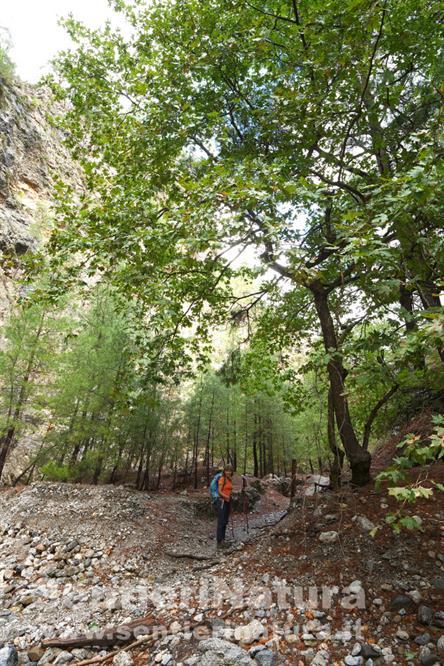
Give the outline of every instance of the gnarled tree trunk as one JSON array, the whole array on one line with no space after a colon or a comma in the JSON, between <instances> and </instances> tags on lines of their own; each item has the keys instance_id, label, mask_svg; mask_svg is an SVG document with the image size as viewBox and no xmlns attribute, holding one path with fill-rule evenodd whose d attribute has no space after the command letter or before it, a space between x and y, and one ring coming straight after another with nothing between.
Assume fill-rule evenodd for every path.
<instances>
[{"instance_id":1,"label":"gnarled tree trunk","mask_svg":"<svg viewBox=\"0 0 444 666\"><path fill-rule=\"evenodd\" d=\"M352 473L352 483L359 486L365 485L370 479L371 454L360 445L351 421L345 385L346 372L338 346L336 333L328 302L328 291L319 281L314 281L309 286L313 296L322 331L324 346L329 356L327 368L330 383L331 397L335 414L337 427Z\"/></svg>"}]
</instances>

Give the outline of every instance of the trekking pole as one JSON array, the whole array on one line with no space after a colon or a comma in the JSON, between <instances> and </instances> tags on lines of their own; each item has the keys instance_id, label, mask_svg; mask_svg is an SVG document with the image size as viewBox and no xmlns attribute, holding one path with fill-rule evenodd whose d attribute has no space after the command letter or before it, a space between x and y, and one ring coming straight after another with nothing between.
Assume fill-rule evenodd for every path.
<instances>
[{"instance_id":1,"label":"trekking pole","mask_svg":"<svg viewBox=\"0 0 444 666\"><path fill-rule=\"evenodd\" d=\"M232 505L230 501L230 521L231 525L232 535L233 540L235 539L234 528L234 523L233 516Z\"/></svg>"}]
</instances>

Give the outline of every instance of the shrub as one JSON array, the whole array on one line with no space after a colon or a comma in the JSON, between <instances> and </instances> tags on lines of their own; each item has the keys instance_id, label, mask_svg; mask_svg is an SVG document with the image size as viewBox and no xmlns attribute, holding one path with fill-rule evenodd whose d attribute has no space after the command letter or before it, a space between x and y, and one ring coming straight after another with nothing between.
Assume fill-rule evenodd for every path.
<instances>
[{"instance_id":1,"label":"shrub","mask_svg":"<svg viewBox=\"0 0 444 666\"><path fill-rule=\"evenodd\" d=\"M40 470L44 477L51 481L68 482L71 478L71 472L68 466L62 465L58 465L55 461L50 461L41 467Z\"/></svg>"},{"instance_id":2,"label":"shrub","mask_svg":"<svg viewBox=\"0 0 444 666\"><path fill-rule=\"evenodd\" d=\"M388 481L388 494L395 498L401 505L399 510L395 513L391 513L386 516L386 522L391 525L395 532L399 533L402 528L410 530L421 529L421 518L404 514L403 509L407 504L412 504L421 498L431 498L436 490L444 492L444 485L428 478L429 485L424 485L425 478L420 477L414 482L409 482L409 471L416 466L423 466L444 459L444 418L436 415L433 420L435 426L432 435L425 442L419 435L409 434L396 446L402 451L400 455L394 458L392 465L376 477L376 489L380 488L383 481Z\"/></svg>"}]
</instances>

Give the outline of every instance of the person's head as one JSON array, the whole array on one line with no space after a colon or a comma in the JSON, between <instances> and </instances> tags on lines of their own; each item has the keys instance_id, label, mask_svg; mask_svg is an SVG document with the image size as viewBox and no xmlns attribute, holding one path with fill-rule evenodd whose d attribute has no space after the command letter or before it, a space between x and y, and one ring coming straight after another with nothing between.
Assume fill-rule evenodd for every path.
<instances>
[{"instance_id":1,"label":"person's head","mask_svg":"<svg viewBox=\"0 0 444 666\"><path fill-rule=\"evenodd\" d=\"M224 467L224 475L229 478L231 479L233 475L233 469L231 465L228 465Z\"/></svg>"}]
</instances>

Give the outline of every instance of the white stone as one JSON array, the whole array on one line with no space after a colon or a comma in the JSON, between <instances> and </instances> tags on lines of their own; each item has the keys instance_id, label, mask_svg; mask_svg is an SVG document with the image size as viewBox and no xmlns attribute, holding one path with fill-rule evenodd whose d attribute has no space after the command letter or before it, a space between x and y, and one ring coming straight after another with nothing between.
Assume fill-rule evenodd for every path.
<instances>
[{"instance_id":1,"label":"white stone","mask_svg":"<svg viewBox=\"0 0 444 666\"><path fill-rule=\"evenodd\" d=\"M363 662L362 658L357 656L347 655L344 660L344 664L346 664L346 666L358 666Z\"/></svg>"},{"instance_id":2,"label":"white stone","mask_svg":"<svg viewBox=\"0 0 444 666\"><path fill-rule=\"evenodd\" d=\"M362 583L360 580L355 580L348 586L350 593L354 594L358 594L363 588Z\"/></svg>"},{"instance_id":3,"label":"white stone","mask_svg":"<svg viewBox=\"0 0 444 666\"><path fill-rule=\"evenodd\" d=\"M351 651L352 656L357 656L360 654L361 650L361 645L358 641L353 647L352 652Z\"/></svg>"},{"instance_id":4,"label":"white stone","mask_svg":"<svg viewBox=\"0 0 444 666\"><path fill-rule=\"evenodd\" d=\"M356 516L356 521L360 527L364 532L371 532L375 527L374 523L371 521L365 516Z\"/></svg>"},{"instance_id":5,"label":"white stone","mask_svg":"<svg viewBox=\"0 0 444 666\"><path fill-rule=\"evenodd\" d=\"M420 604L421 600L422 602L422 597L421 593L417 590L413 590L409 592L408 591L408 596L410 596L415 603Z\"/></svg>"},{"instance_id":6,"label":"white stone","mask_svg":"<svg viewBox=\"0 0 444 666\"><path fill-rule=\"evenodd\" d=\"M239 626L235 628L234 635L236 641L248 644L252 643L260 638L265 633L265 629L263 625L258 620L254 620L247 625Z\"/></svg>"},{"instance_id":7,"label":"white stone","mask_svg":"<svg viewBox=\"0 0 444 666\"><path fill-rule=\"evenodd\" d=\"M200 642L198 648L203 654L199 661L199 666L218 666L223 663L232 664L236 664L236 666L254 666L254 663L248 653L248 652L242 649L238 646L223 640L215 638L211 638Z\"/></svg>"},{"instance_id":8,"label":"white stone","mask_svg":"<svg viewBox=\"0 0 444 666\"><path fill-rule=\"evenodd\" d=\"M114 656L113 661L113 666L133 666L133 658L128 652L124 651Z\"/></svg>"},{"instance_id":9,"label":"white stone","mask_svg":"<svg viewBox=\"0 0 444 666\"><path fill-rule=\"evenodd\" d=\"M401 640L404 641L408 641L409 639L409 633L401 629L398 629L396 633L396 637Z\"/></svg>"},{"instance_id":10,"label":"white stone","mask_svg":"<svg viewBox=\"0 0 444 666\"><path fill-rule=\"evenodd\" d=\"M311 666L328 666L329 660L329 654L326 650L322 650L318 652L317 652L312 661L311 662Z\"/></svg>"},{"instance_id":11,"label":"white stone","mask_svg":"<svg viewBox=\"0 0 444 666\"><path fill-rule=\"evenodd\" d=\"M319 540L323 543L333 543L339 540L339 536L338 532L334 531L328 531L324 532L321 532L319 536Z\"/></svg>"}]
</instances>

